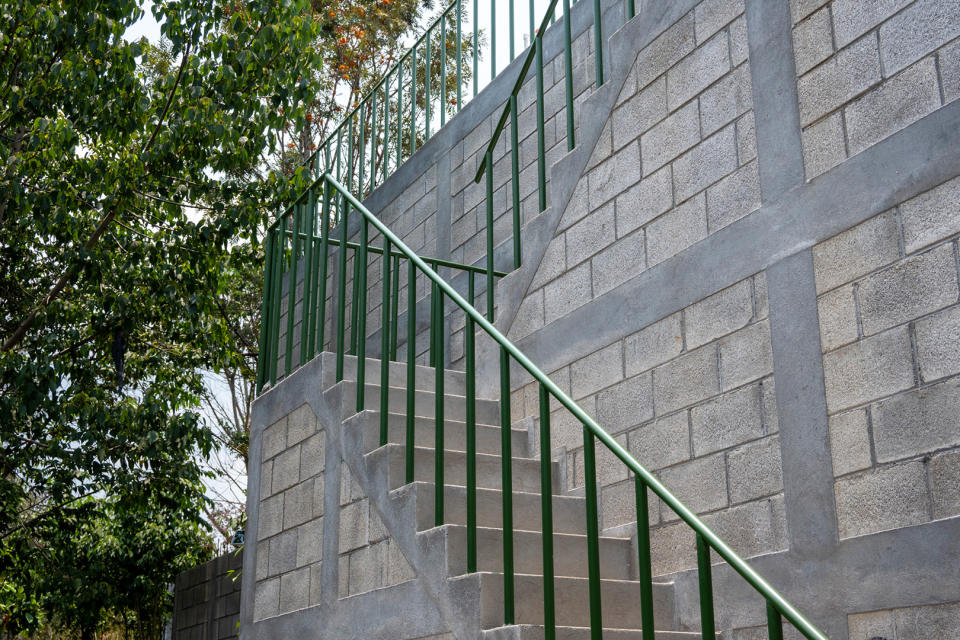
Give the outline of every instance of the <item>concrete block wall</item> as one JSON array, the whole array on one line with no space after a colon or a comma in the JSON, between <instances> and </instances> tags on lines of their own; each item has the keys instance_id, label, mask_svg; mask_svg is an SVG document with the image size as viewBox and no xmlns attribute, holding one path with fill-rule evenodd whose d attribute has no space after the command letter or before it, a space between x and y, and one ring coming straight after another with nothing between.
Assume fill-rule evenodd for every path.
<instances>
[{"instance_id":1,"label":"concrete block wall","mask_svg":"<svg viewBox=\"0 0 960 640\"><path fill-rule=\"evenodd\" d=\"M170 626L172 640L233 640L237 638L240 607L240 584L239 575L243 559L239 553L228 553L200 566L183 572L177 576L174 588L174 610Z\"/></svg>"}]
</instances>

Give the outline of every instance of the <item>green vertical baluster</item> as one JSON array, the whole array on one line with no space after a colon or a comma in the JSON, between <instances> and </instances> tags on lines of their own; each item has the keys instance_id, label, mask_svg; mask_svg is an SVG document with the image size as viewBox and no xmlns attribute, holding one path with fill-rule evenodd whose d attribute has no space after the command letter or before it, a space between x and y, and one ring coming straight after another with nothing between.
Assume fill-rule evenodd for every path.
<instances>
[{"instance_id":1,"label":"green vertical baluster","mask_svg":"<svg viewBox=\"0 0 960 640\"><path fill-rule=\"evenodd\" d=\"M536 105L537 127L538 171L539 212L543 212L546 208L545 146L544 101L543 58L542 36L535 39L537 104Z\"/></svg>"},{"instance_id":2,"label":"green vertical baluster","mask_svg":"<svg viewBox=\"0 0 960 640\"><path fill-rule=\"evenodd\" d=\"M389 390L390 348L390 332L391 324L390 320L391 268L391 244L389 239L384 235L383 243L382 266L382 280L381 361L380 417L380 446L387 444L388 434Z\"/></svg>"},{"instance_id":3,"label":"green vertical baluster","mask_svg":"<svg viewBox=\"0 0 960 640\"><path fill-rule=\"evenodd\" d=\"M476 448L475 389L475 338L473 317L467 313L464 330L466 382L466 441L467 525L467 572L477 572L477 519L476 488ZM472 305L475 299L475 272L468 271L468 301Z\"/></svg>"},{"instance_id":4,"label":"green vertical baluster","mask_svg":"<svg viewBox=\"0 0 960 640\"><path fill-rule=\"evenodd\" d=\"M313 187L309 190L307 209L304 260L305 267L303 297L301 320L301 333L300 366L304 365L314 355L313 344L314 346L313 316L315 300L314 279L314 241L316 225L316 204Z\"/></svg>"},{"instance_id":5,"label":"green vertical baluster","mask_svg":"<svg viewBox=\"0 0 960 640\"><path fill-rule=\"evenodd\" d=\"M417 70L417 53L416 46L414 46L411 53L411 89L410 104L411 111L410 124L410 155L414 154L416 150L416 112L417 92L416 88Z\"/></svg>"},{"instance_id":6,"label":"green vertical baluster","mask_svg":"<svg viewBox=\"0 0 960 640\"><path fill-rule=\"evenodd\" d=\"M511 180L512 202L513 232L513 248L514 268L518 269L521 264L520 204L519 166L518 111L516 95L511 95L509 101L511 124L510 132L511 140Z\"/></svg>"},{"instance_id":7,"label":"green vertical baluster","mask_svg":"<svg viewBox=\"0 0 960 640\"><path fill-rule=\"evenodd\" d=\"M384 130L383 135L384 143L384 147L382 155L382 183L387 180L389 173L389 146L391 137L390 134L390 79L388 75L384 82Z\"/></svg>"},{"instance_id":8,"label":"green vertical baluster","mask_svg":"<svg viewBox=\"0 0 960 640\"><path fill-rule=\"evenodd\" d=\"M600 0L594 0L594 49L595 57L596 85L598 88L604 84L603 65L603 47L602 24L602 13Z\"/></svg>"},{"instance_id":9,"label":"green vertical baluster","mask_svg":"<svg viewBox=\"0 0 960 640\"><path fill-rule=\"evenodd\" d=\"M440 65L441 69L440 78L441 88L440 111L440 116L441 128L445 123L445 116L447 108L447 84L446 80L447 74L447 36L446 11L441 16L440 24L441 42L441 48L440 52L441 58Z\"/></svg>"},{"instance_id":10,"label":"green vertical baluster","mask_svg":"<svg viewBox=\"0 0 960 640\"><path fill-rule=\"evenodd\" d=\"M571 29L570 0L564 0L564 30L565 46L564 57L565 79L566 107L566 123L568 151L574 149L575 143L573 97L572 44Z\"/></svg>"},{"instance_id":11,"label":"green vertical baluster","mask_svg":"<svg viewBox=\"0 0 960 640\"><path fill-rule=\"evenodd\" d=\"M491 82L495 79L496 75L496 1L490 2L491 10L490 44L491 64Z\"/></svg>"},{"instance_id":12,"label":"green vertical baluster","mask_svg":"<svg viewBox=\"0 0 960 640\"><path fill-rule=\"evenodd\" d=\"M552 468L549 397L545 385L539 384L540 433L541 485L542 535L542 552L544 608L544 640L555 640L556 634L554 588L553 520L552 509Z\"/></svg>"},{"instance_id":13,"label":"green vertical baluster","mask_svg":"<svg viewBox=\"0 0 960 640\"><path fill-rule=\"evenodd\" d=\"M515 19L514 12L515 14L514 0L509 0L508 8L509 18L509 32L508 36L509 40L509 61L512 61L515 57L515 45L514 41L515 37Z\"/></svg>"},{"instance_id":14,"label":"green vertical baluster","mask_svg":"<svg viewBox=\"0 0 960 640\"><path fill-rule=\"evenodd\" d=\"M715 627L713 601L710 549L706 540L698 533L696 537L700 603L702 636L706 640L715 640Z\"/></svg>"},{"instance_id":15,"label":"green vertical baluster","mask_svg":"<svg viewBox=\"0 0 960 640\"><path fill-rule=\"evenodd\" d=\"M392 311L391 332L390 361L397 361L398 327L399 300L400 260L400 255L398 254L393 256L393 268L392 270L394 275L392 279Z\"/></svg>"},{"instance_id":16,"label":"green vertical baluster","mask_svg":"<svg viewBox=\"0 0 960 640\"><path fill-rule=\"evenodd\" d=\"M587 529L588 563L591 638L595 640L602 640L601 592L599 558L599 542L595 451L595 441L592 433L584 424L583 428L584 448L584 462Z\"/></svg>"},{"instance_id":17,"label":"green vertical baluster","mask_svg":"<svg viewBox=\"0 0 960 640\"><path fill-rule=\"evenodd\" d=\"M479 16L478 11L478 0L473 0L473 12L472 16L473 26L473 60L472 75L473 95L476 96L478 91L478 64L479 56L478 37L479 33L478 20Z\"/></svg>"},{"instance_id":18,"label":"green vertical baluster","mask_svg":"<svg viewBox=\"0 0 960 640\"><path fill-rule=\"evenodd\" d=\"M371 95L371 123L370 146L370 193L376 188L376 178L377 174L376 165L377 120L378 107L377 100L377 92L375 88ZM361 193L364 192L361 185Z\"/></svg>"},{"instance_id":19,"label":"green vertical baluster","mask_svg":"<svg viewBox=\"0 0 960 640\"><path fill-rule=\"evenodd\" d=\"M269 317L270 311L269 300L271 293L271 280L273 263L271 246L273 241L273 232L268 230L263 243L264 262L259 341L256 390L259 395L267 379L267 366L269 349L268 345L269 327Z\"/></svg>"},{"instance_id":20,"label":"green vertical baluster","mask_svg":"<svg viewBox=\"0 0 960 640\"><path fill-rule=\"evenodd\" d=\"M285 377L291 373L292 365L293 334L296 299L299 245L300 245L301 208L298 203L294 208L294 215L292 221L291 261L288 277L287 329L285 363Z\"/></svg>"},{"instance_id":21,"label":"green vertical baluster","mask_svg":"<svg viewBox=\"0 0 960 640\"><path fill-rule=\"evenodd\" d=\"M436 345L435 366L435 510L435 525L440 527L444 522L444 323L443 294L438 285L434 284L433 294L436 298L434 317L431 323L436 327L435 336Z\"/></svg>"},{"instance_id":22,"label":"green vertical baluster","mask_svg":"<svg viewBox=\"0 0 960 640\"><path fill-rule=\"evenodd\" d=\"M274 256L274 267L272 293L272 315L270 344L272 348L269 361L271 386L276 385L277 371L279 356L279 344L280 314L282 302L282 293L281 289L282 283L283 258L285 243L285 221L280 219L274 232L275 236L272 249Z\"/></svg>"},{"instance_id":23,"label":"green vertical baluster","mask_svg":"<svg viewBox=\"0 0 960 640\"><path fill-rule=\"evenodd\" d=\"M337 128L336 161L336 179L340 182L342 175L342 170L343 128L342 124Z\"/></svg>"},{"instance_id":24,"label":"green vertical baluster","mask_svg":"<svg viewBox=\"0 0 960 640\"><path fill-rule=\"evenodd\" d=\"M359 253L358 287L357 285L359 302L354 307L358 314L357 323L357 397L356 410L360 413L364 408L366 335L367 267L368 245L368 222L365 216L361 214L361 236ZM358 259L356 252L354 260Z\"/></svg>"},{"instance_id":25,"label":"green vertical baluster","mask_svg":"<svg viewBox=\"0 0 960 640\"><path fill-rule=\"evenodd\" d=\"M535 18L535 4L534 0L529 0L529 26L530 42L532 43L536 37Z\"/></svg>"},{"instance_id":26,"label":"green vertical baluster","mask_svg":"<svg viewBox=\"0 0 960 640\"><path fill-rule=\"evenodd\" d=\"M347 262L346 256L347 250L347 229L349 218L349 204L345 198L341 197L342 217L340 223L339 266L338 273L337 312L337 331L336 346L337 350L336 373L336 381L340 382L344 379L345 322Z\"/></svg>"},{"instance_id":27,"label":"green vertical baluster","mask_svg":"<svg viewBox=\"0 0 960 640\"><path fill-rule=\"evenodd\" d=\"M783 628L781 615L772 603L768 600L766 604L768 632L768 636L769 640L783 640Z\"/></svg>"},{"instance_id":28,"label":"green vertical baluster","mask_svg":"<svg viewBox=\"0 0 960 640\"><path fill-rule=\"evenodd\" d=\"M486 281L487 317L492 322L494 317L494 256L493 201L493 171L492 152L488 150L485 155L486 171L486 244L487 248L486 263L487 283Z\"/></svg>"},{"instance_id":29,"label":"green vertical baluster","mask_svg":"<svg viewBox=\"0 0 960 640\"><path fill-rule=\"evenodd\" d=\"M357 194L362 201L364 195L364 188L366 164L365 162L366 144L366 130L367 108L366 103L361 103L359 113L358 150L359 175L357 185Z\"/></svg>"},{"instance_id":30,"label":"green vertical baluster","mask_svg":"<svg viewBox=\"0 0 960 640\"><path fill-rule=\"evenodd\" d=\"M511 428L509 355L506 349L501 347L500 353L501 465L502 474L501 489L502 498L504 593L504 625L512 625L515 621L514 582L513 525L512 498L512 447Z\"/></svg>"},{"instance_id":31,"label":"green vertical baluster","mask_svg":"<svg viewBox=\"0 0 960 640\"><path fill-rule=\"evenodd\" d=\"M431 94L432 78L432 46L430 29L428 29L424 42L425 44L425 140L429 140L431 136L432 98Z\"/></svg>"},{"instance_id":32,"label":"green vertical baluster","mask_svg":"<svg viewBox=\"0 0 960 640\"><path fill-rule=\"evenodd\" d=\"M397 135L396 144L396 165L398 169L402 163L402 154L403 150L402 139L403 125L402 121L403 113L403 61L402 57L397 66L398 83L397 98L397 116L396 131Z\"/></svg>"},{"instance_id":33,"label":"green vertical baluster","mask_svg":"<svg viewBox=\"0 0 960 640\"><path fill-rule=\"evenodd\" d=\"M408 306L407 329L407 363L406 396L406 430L405 445L406 463L405 467L407 484L414 481L415 427L415 394L416 382L415 377L416 343L416 266L412 260L408 260Z\"/></svg>"},{"instance_id":34,"label":"green vertical baluster","mask_svg":"<svg viewBox=\"0 0 960 640\"><path fill-rule=\"evenodd\" d=\"M349 350L349 355L356 355L357 342L358 317L359 279L360 263L358 253L358 248L353 249L353 267L351 307L350 341ZM362 213L358 211L360 213L361 227L363 218Z\"/></svg>"},{"instance_id":35,"label":"green vertical baluster","mask_svg":"<svg viewBox=\"0 0 960 640\"><path fill-rule=\"evenodd\" d=\"M626 8L627 20L632 19L635 15L635 0L626 0Z\"/></svg>"},{"instance_id":36,"label":"green vertical baluster","mask_svg":"<svg viewBox=\"0 0 960 640\"><path fill-rule=\"evenodd\" d=\"M354 144L354 117L352 113L348 117L348 134L347 157L346 161L347 165L347 189L352 192L353 188L354 166L353 162ZM341 245L342 250L346 248L345 245Z\"/></svg>"},{"instance_id":37,"label":"green vertical baluster","mask_svg":"<svg viewBox=\"0 0 960 640\"><path fill-rule=\"evenodd\" d=\"M457 0L456 7L456 72L457 100L457 112L460 111L462 104L462 15L462 0Z\"/></svg>"},{"instance_id":38,"label":"green vertical baluster","mask_svg":"<svg viewBox=\"0 0 960 640\"><path fill-rule=\"evenodd\" d=\"M324 200L321 227L321 241L319 275L317 323L317 352L323 352L325 345L327 274L327 266L329 254L330 212L332 193L332 188L326 180L323 184L323 194Z\"/></svg>"},{"instance_id":39,"label":"green vertical baluster","mask_svg":"<svg viewBox=\"0 0 960 640\"><path fill-rule=\"evenodd\" d=\"M436 297L433 290L434 284L431 280L430 309L429 340L429 348L428 346L429 358L428 363L430 367L436 367L436 326L435 322L436 316ZM436 269L435 263L432 268ZM428 259L427 263L429 266L430 262Z\"/></svg>"},{"instance_id":40,"label":"green vertical baluster","mask_svg":"<svg viewBox=\"0 0 960 640\"><path fill-rule=\"evenodd\" d=\"M643 628L643 640L655 640L653 600L652 569L650 541L649 511L647 489L640 477L635 475L636 510L638 527L637 531L638 545L638 568L641 596L641 612Z\"/></svg>"}]
</instances>

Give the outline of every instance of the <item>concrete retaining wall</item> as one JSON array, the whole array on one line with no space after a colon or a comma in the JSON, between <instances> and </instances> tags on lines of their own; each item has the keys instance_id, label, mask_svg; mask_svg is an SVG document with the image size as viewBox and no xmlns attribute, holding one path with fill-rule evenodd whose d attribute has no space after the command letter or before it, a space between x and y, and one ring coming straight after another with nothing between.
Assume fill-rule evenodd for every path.
<instances>
[{"instance_id":1,"label":"concrete retaining wall","mask_svg":"<svg viewBox=\"0 0 960 640\"><path fill-rule=\"evenodd\" d=\"M240 591L240 573L242 565L242 555L230 552L209 562L179 574L176 580L173 618L171 624L172 640L233 640L239 636Z\"/></svg>"}]
</instances>

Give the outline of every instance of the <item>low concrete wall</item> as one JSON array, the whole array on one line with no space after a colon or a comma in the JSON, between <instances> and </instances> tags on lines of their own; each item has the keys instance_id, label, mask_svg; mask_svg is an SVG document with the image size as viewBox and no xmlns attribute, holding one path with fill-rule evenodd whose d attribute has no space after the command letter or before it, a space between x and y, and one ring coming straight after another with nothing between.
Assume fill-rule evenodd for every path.
<instances>
[{"instance_id":1,"label":"low concrete wall","mask_svg":"<svg viewBox=\"0 0 960 640\"><path fill-rule=\"evenodd\" d=\"M239 625L242 555L238 553L229 553L178 575L175 584L175 598L172 625L172 640L232 640L239 637Z\"/></svg>"}]
</instances>

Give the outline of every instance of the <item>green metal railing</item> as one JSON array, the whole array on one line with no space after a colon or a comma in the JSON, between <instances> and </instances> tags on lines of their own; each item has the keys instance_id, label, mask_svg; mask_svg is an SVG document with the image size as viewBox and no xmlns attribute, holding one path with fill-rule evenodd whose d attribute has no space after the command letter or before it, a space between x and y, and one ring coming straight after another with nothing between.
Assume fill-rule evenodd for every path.
<instances>
[{"instance_id":1,"label":"green metal railing","mask_svg":"<svg viewBox=\"0 0 960 640\"><path fill-rule=\"evenodd\" d=\"M387 444L388 363L395 350L388 324L395 325L396 297L387 294L395 290L390 261L405 260L408 266L409 305L406 391L407 409L405 460L407 482L414 480L415 350L415 288L418 272L429 281L431 306L430 327L431 362L435 367L435 525L444 524L443 303L448 299L465 314L466 412L467 570L477 571L476 384L475 329L483 330L499 347L501 435L504 625L515 624L514 589L510 368L512 361L520 365L539 385L541 472L541 527L543 538L544 616L545 638L556 638L554 576L551 459L550 396L583 424L588 576L591 638L602 638L596 451L598 441L634 474L635 488L641 616L644 640L654 639L653 592L648 493L652 492L695 532L699 580L702 636L715 639L711 558L712 549L765 599L769 638L781 639L784 618L809 640L827 640L823 635L581 408L474 307L474 277L480 269L419 257L328 172L313 185L322 198L324 219L328 219L332 200L360 215L361 243L338 243L360 256L358 292L365 288L368 253L379 254L384 269L382 347L380 391L380 445ZM319 269L319 279L312 281L309 270L306 274L302 309L308 344L301 352L300 361L311 356L324 337L322 314L315 315L317 297L325 290L327 247L337 243L325 232L317 237L307 220L316 220L316 193L312 188L271 229L267 253L261 369L268 368L270 381L275 379L279 350L277 335L281 292L279 286L288 237L292 246L286 254L289 310L295 307L298 250L302 251L306 265ZM337 304L337 380L342 380L344 332L343 278L339 278L340 293ZM441 265L462 269L469 275L466 299L436 272ZM364 333L358 328L357 357L357 411L364 409ZM370 245L368 231L371 227L383 237L383 248ZM288 314L286 366L291 362L291 310ZM321 257L317 263L312 247L319 241ZM342 275L345 252L339 252ZM319 331L316 341L311 337L314 327ZM340 222L346 227L345 212Z\"/></svg>"}]
</instances>

